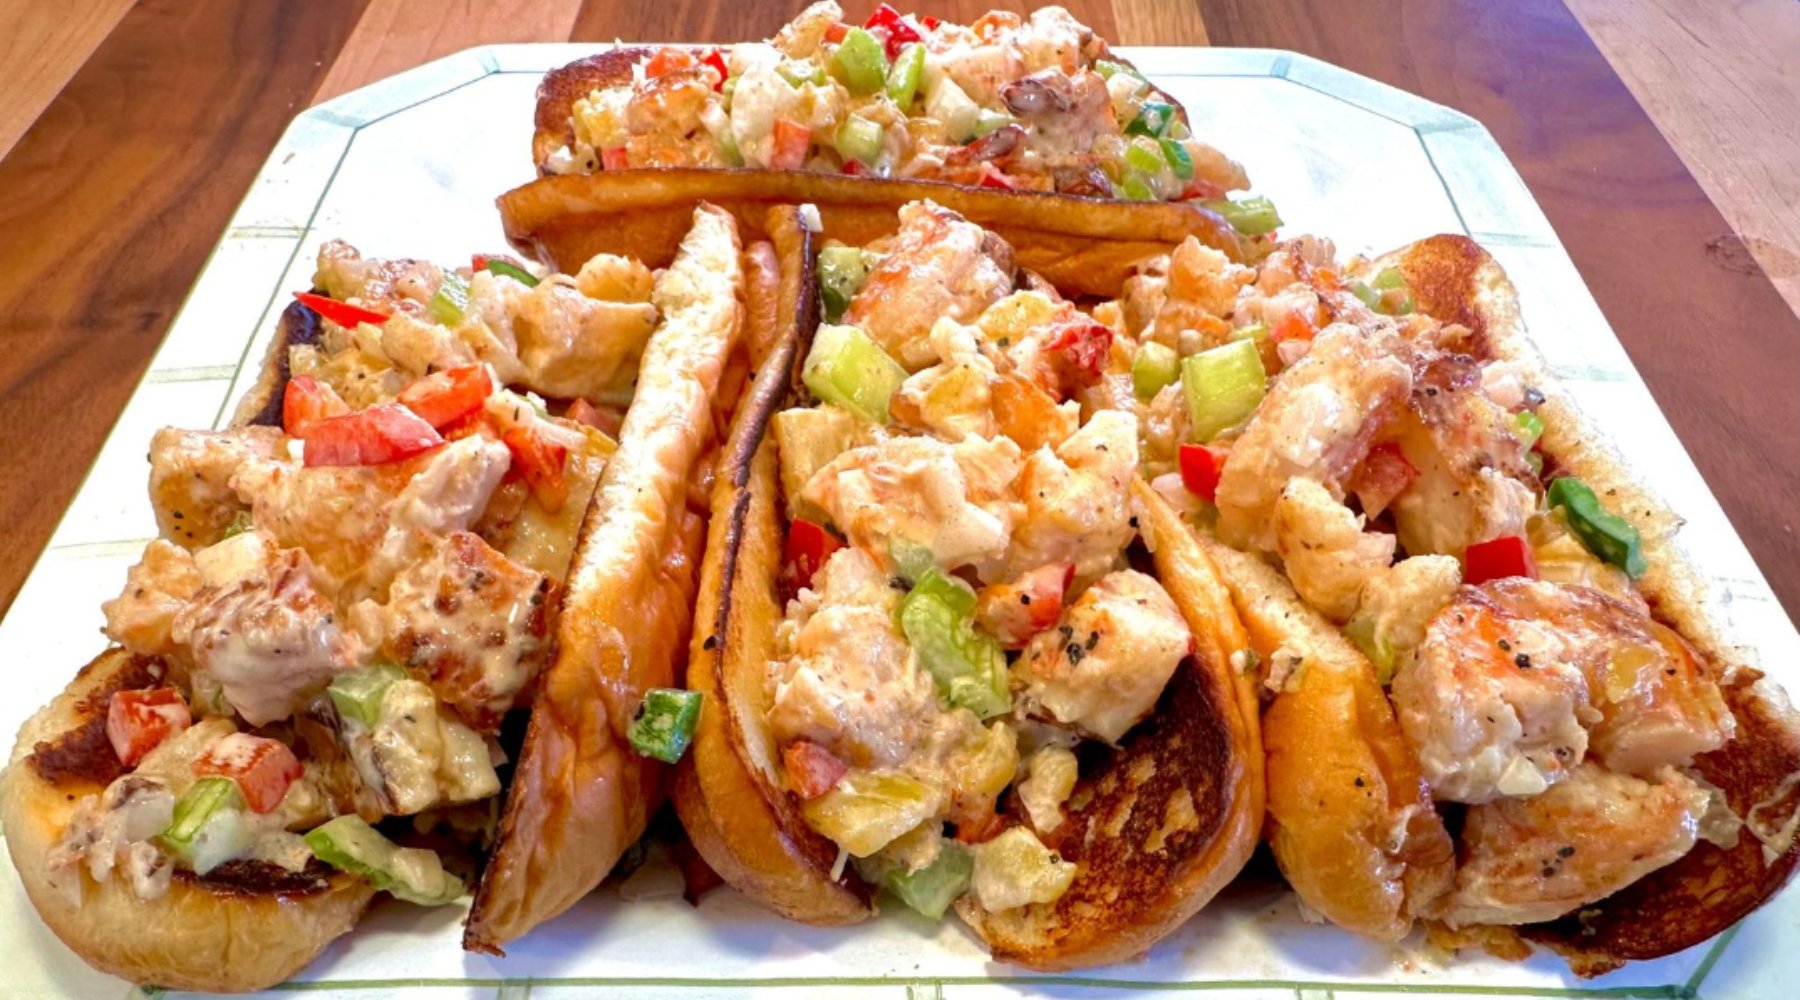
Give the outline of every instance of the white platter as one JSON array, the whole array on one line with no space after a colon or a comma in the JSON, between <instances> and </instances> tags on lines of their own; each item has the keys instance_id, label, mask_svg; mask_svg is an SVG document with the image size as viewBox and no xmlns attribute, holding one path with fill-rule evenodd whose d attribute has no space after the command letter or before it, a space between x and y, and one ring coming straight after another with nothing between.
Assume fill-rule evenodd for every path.
<instances>
[{"instance_id":1,"label":"white platter","mask_svg":"<svg viewBox=\"0 0 1800 1000\"><path fill-rule=\"evenodd\" d=\"M1791 890L1731 932L1686 952L1583 983L1548 955L1515 965L1473 955L1446 963L1415 947L1390 950L1300 920L1292 895L1264 888L1235 888L1138 963L1049 978L992 963L956 921L937 927L896 911L856 930L820 930L781 922L724 889L694 908L664 890L679 886L672 870L651 868L633 884L633 903L608 886L498 960L459 951L461 906L428 911L387 903L280 992L313 991L367 997L557 998L582 995L817 997L972 1000L1015 995L1191 994L1288 1000L1354 995L1749 997L1792 995L1800 969L1791 929L1800 925L1800 891ZM0 628L12 691L0 710L0 734L11 732L102 647L100 601L115 595L154 527L146 495L145 443L157 426L217 426L251 379L290 292L307 288L320 242L342 237L372 256L418 256L449 262L504 248L492 198L533 175L528 156L533 93L543 71L595 50L591 45L511 45L468 50L309 109L295 120L251 188L81 490ZM1190 110L1197 132L1247 164L1258 191L1275 199L1291 231L1330 235L1344 252L1384 250L1436 232L1468 232L1495 253L1519 288L1526 321L1566 392L1610 429L1628 464L1687 520L1681 539L1707 570L1721 617L1770 673L1800 692L1800 639L1601 315L1542 212L1485 128L1465 115L1306 57L1277 51L1160 48L1127 53ZM138 989L89 970L38 922L12 871L0 872L0 992L8 996L126 997Z\"/></svg>"}]
</instances>

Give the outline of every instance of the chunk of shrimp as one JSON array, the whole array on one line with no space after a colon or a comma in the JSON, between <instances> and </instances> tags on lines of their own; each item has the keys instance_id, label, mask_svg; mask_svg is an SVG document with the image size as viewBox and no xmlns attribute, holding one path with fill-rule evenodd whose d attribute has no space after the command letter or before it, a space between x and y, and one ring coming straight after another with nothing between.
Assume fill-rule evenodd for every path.
<instances>
[{"instance_id":1,"label":"chunk of shrimp","mask_svg":"<svg viewBox=\"0 0 1800 1000\"><path fill-rule=\"evenodd\" d=\"M1612 772L1591 762L1574 770L1568 780L1537 796L1471 807L1462 832L1465 854L1453 893L1445 900L1440 918L1450 926L1534 923L1554 919L1612 894L1686 854L1695 844L1700 820L1707 810L1710 794L1691 779L1668 767L1649 781Z\"/></svg>"},{"instance_id":2,"label":"chunk of shrimp","mask_svg":"<svg viewBox=\"0 0 1800 1000\"><path fill-rule=\"evenodd\" d=\"M1348 326L1334 325L1317 336L1309 356L1279 376L1233 447L1216 491L1219 536L1229 545L1272 551L1275 546L1272 512L1288 481L1300 477L1320 482L1335 495L1341 495L1340 481L1364 458L1372 440L1411 387L1411 371L1381 343Z\"/></svg>"},{"instance_id":3,"label":"chunk of shrimp","mask_svg":"<svg viewBox=\"0 0 1800 1000\"><path fill-rule=\"evenodd\" d=\"M1078 580L1093 580L1110 569L1135 532L1130 522L1129 488L1138 466L1138 433L1135 418L1124 412L1100 411L1076 433L1054 449L1041 448L1026 459L1015 486L1023 507L1000 577L1007 580L1046 563L1074 564Z\"/></svg>"},{"instance_id":4,"label":"chunk of shrimp","mask_svg":"<svg viewBox=\"0 0 1800 1000\"><path fill-rule=\"evenodd\" d=\"M900 226L884 256L871 270L847 309L844 322L860 328L910 371L918 371L938 360L928 333L938 318L947 316L960 322L973 322L988 306L1012 292L1012 250L1004 241L930 201L910 203L899 210Z\"/></svg>"},{"instance_id":5,"label":"chunk of shrimp","mask_svg":"<svg viewBox=\"0 0 1800 1000\"><path fill-rule=\"evenodd\" d=\"M1395 537L1381 532L1364 532L1361 519L1315 481L1296 478L1282 492L1273 512L1276 546L1290 580L1304 599L1340 625L1356 611L1365 583L1391 565L1395 552Z\"/></svg>"}]
</instances>

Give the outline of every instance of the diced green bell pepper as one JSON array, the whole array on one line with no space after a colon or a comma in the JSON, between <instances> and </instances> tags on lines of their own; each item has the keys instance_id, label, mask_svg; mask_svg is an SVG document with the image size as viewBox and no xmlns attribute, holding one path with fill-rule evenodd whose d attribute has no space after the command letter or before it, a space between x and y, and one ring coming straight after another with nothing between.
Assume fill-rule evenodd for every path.
<instances>
[{"instance_id":1,"label":"diced green bell pepper","mask_svg":"<svg viewBox=\"0 0 1800 1000\"><path fill-rule=\"evenodd\" d=\"M950 706L967 708L984 720L1011 710L1004 653L996 640L976 630L972 618L977 596L965 582L932 569L921 576L898 608L900 623L920 662L934 678L941 699Z\"/></svg>"},{"instance_id":2,"label":"diced green bell pepper","mask_svg":"<svg viewBox=\"0 0 1800 1000\"><path fill-rule=\"evenodd\" d=\"M1128 166L1146 174L1154 175L1161 172L1167 165L1159 146L1154 142L1133 141L1126 149L1125 160Z\"/></svg>"},{"instance_id":3,"label":"diced green bell pepper","mask_svg":"<svg viewBox=\"0 0 1800 1000\"><path fill-rule=\"evenodd\" d=\"M226 528L223 537L228 538L234 537L254 528L252 516L249 511L237 511Z\"/></svg>"},{"instance_id":4,"label":"diced green bell pepper","mask_svg":"<svg viewBox=\"0 0 1800 1000\"><path fill-rule=\"evenodd\" d=\"M1134 69L1119 63L1107 60L1096 60L1093 70L1103 78L1110 80L1115 74L1122 73L1141 81L1145 78Z\"/></svg>"},{"instance_id":5,"label":"diced green bell pepper","mask_svg":"<svg viewBox=\"0 0 1800 1000\"><path fill-rule=\"evenodd\" d=\"M629 741L637 753L672 764L678 762L691 742L700 716L703 697L700 692L674 689L659 688L648 691L628 732Z\"/></svg>"},{"instance_id":6,"label":"diced green bell pepper","mask_svg":"<svg viewBox=\"0 0 1800 1000\"><path fill-rule=\"evenodd\" d=\"M1135 393L1141 399L1150 400L1163 388L1179 379L1181 370L1179 354L1172 348L1152 341L1141 344L1133 360L1132 373Z\"/></svg>"},{"instance_id":7,"label":"diced green bell pepper","mask_svg":"<svg viewBox=\"0 0 1800 1000\"><path fill-rule=\"evenodd\" d=\"M1164 137L1158 140L1161 151L1174 175L1180 180L1191 180L1194 175L1194 166L1191 156L1185 147L1176 139Z\"/></svg>"},{"instance_id":8,"label":"diced green bell pepper","mask_svg":"<svg viewBox=\"0 0 1800 1000\"><path fill-rule=\"evenodd\" d=\"M1172 122L1176 120L1176 107L1164 101L1149 100L1144 102L1137 115L1127 126L1125 130L1127 134L1158 138L1164 135Z\"/></svg>"},{"instance_id":9,"label":"diced green bell pepper","mask_svg":"<svg viewBox=\"0 0 1800 1000\"><path fill-rule=\"evenodd\" d=\"M1343 626L1342 632L1361 650L1375 668L1378 681L1384 685L1390 684L1394 671L1395 662L1394 652L1390 646L1377 638L1374 619L1356 615Z\"/></svg>"},{"instance_id":10,"label":"diced green bell pepper","mask_svg":"<svg viewBox=\"0 0 1800 1000\"><path fill-rule=\"evenodd\" d=\"M809 390L821 400L838 405L873 423L886 424L889 419L889 401L906 377L906 370L862 331L854 326L820 325L803 367L802 380Z\"/></svg>"},{"instance_id":11,"label":"diced green bell pepper","mask_svg":"<svg viewBox=\"0 0 1800 1000\"><path fill-rule=\"evenodd\" d=\"M872 264L871 255L858 247L833 246L820 249L817 268L826 321L836 323L841 319L851 300L866 278Z\"/></svg>"},{"instance_id":12,"label":"diced green bell pepper","mask_svg":"<svg viewBox=\"0 0 1800 1000\"><path fill-rule=\"evenodd\" d=\"M1239 339L1186 358L1182 363L1182 380L1189 410L1191 439L1203 444L1251 417L1264 395L1266 374L1255 339Z\"/></svg>"},{"instance_id":13,"label":"diced green bell pepper","mask_svg":"<svg viewBox=\"0 0 1800 1000\"><path fill-rule=\"evenodd\" d=\"M916 871L908 871L904 865L895 865L887 869L882 878L882 885L894 896L914 911L934 920L941 919L952 903L968 889L972 877L973 859L963 848L951 841L941 845L939 856L933 863Z\"/></svg>"},{"instance_id":14,"label":"diced green bell pepper","mask_svg":"<svg viewBox=\"0 0 1800 1000\"><path fill-rule=\"evenodd\" d=\"M1542 419L1534 412L1529 410L1521 410L1516 416L1517 432L1523 446L1528 450L1535 447L1545 430L1545 425Z\"/></svg>"},{"instance_id":15,"label":"diced green bell pepper","mask_svg":"<svg viewBox=\"0 0 1800 1000\"><path fill-rule=\"evenodd\" d=\"M438 289L428 304L428 311L435 321L445 326L453 327L461 324L469 299L469 282L454 272L446 272Z\"/></svg>"},{"instance_id":16,"label":"diced green bell pepper","mask_svg":"<svg viewBox=\"0 0 1800 1000\"><path fill-rule=\"evenodd\" d=\"M383 697L391 685L407 676L403 669L391 663L377 662L358 669L337 674L327 688L327 693L340 716L355 720L372 729L379 721Z\"/></svg>"},{"instance_id":17,"label":"diced green bell pepper","mask_svg":"<svg viewBox=\"0 0 1800 1000\"><path fill-rule=\"evenodd\" d=\"M887 76L885 84L887 96L903 111L909 110L917 95L922 80L925 63L925 49L922 44L914 43L906 46L894 61Z\"/></svg>"},{"instance_id":18,"label":"diced green bell pepper","mask_svg":"<svg viewBox=\"0 0 1800 1000\"><path fill-rule=\"evenodd\" d=\"M856 95L867 95L883 89L888 71L883 45L868 31L862 28L850 28L834 53L832 61L835 74L843 80L850 91Z\"/></svg>"},{"instance_id":19,"label":"diced green bell pepper","mask_svg":"<svg viewBox=\"0 0 1800 1000\"><path fill-rule=\"evenodd\" d=\"M1637 529L1621 517L1606 510L1590 487L1574 477L1560 477L1550 484L1547 494L1547 503L1552 507L1563 506L1571 528L1588 550L1604 561L1622 569L1633 579L1640 577L1648 568L1641 551L1641 536Z\"/></svg>"},{"instance_id":20,"label":"diced green bell pepper","mask_svg":"<svg viewBox=\"0 0 1800 1000\"><path fill-rule=\"evenodd\" d=\"M881 153L884 133L882 127L877 123L856 115L849 115L836 132L836 149L846 159L859 161L866 165L872 165Z\"/></svg>"},{"instance_id":21,"label":"diced green bell pepper","mask_svg":"<svg viewBox=\"0 0 1800 1000\"><path fill-rule=\"evenodd\" d=\"M338 817L306 833L303 839L316 857L335 868L364 878L379 890L387 891L399 899L419 905L433 906L451 903L463 894L464 886L461 880L443 869L441 861L433 851L417 848L403 848L386 838L358 816L352 814Z\"/></svg>"},{"instance_id":22,"label":"diced green bell pepper","mask_svg":"<svg viewBox=\"0 0 1800 1000\"><path fill-rule=\"evenodd\" d=\"M540 279L525 269L506 260L495 258L486 258L485 263L485 269L492 274L511 278L529 287L534 287L539 284Z\"/></svg>"},{"instance_id":23,"label":"diced green bell pepper","mask_svg":"<svg viewBox=\"0 0 1800 1000\"><path fill-rule=\"evenodd\" d=\"M1277 229L1282 223L1274 205L1264 196L1251 196L1239 200L1219 199L1202 202L1202 206L1219 214L1240 233L1251 236L1265 235Z\"/></svg>"},{"instance_id":24,"label":"diced green bell pepper","mask_svg":"<svg viewBox=\"0 0 1800 1000\"><path fill-rule=\"evenodd\" d=\"M1135 201L1151 201L1156 200L1155 192L1140 174L1133 173L1128 175L1120 185L1120 190L1124 198Z\"/></svg>"}]
</instances>

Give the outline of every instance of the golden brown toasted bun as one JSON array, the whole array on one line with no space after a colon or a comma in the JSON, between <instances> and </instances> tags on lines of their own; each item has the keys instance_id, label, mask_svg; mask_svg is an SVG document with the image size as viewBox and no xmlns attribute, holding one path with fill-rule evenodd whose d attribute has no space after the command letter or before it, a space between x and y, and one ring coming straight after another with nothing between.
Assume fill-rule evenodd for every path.
<instances>
[{"instance_id":1,"label":"golden brown toasted bun","mask_svg":"<svg viewBox=\"0 0 1800 1000\"><path fill-rule=\"evenodd\" d=\"M804 335L817 325L818 296L809 234L792 207L773 209L767 226L783 260L775 323L781 332L738 411L729 441L720 456L688 670L688 688L702 693L705 705L691 749L677 768L671 798L692 843L712 869L734 888L786 918L817 925L848 924L872 916L872 889L851 873L839 880L830 876L838 848L803 822L791 797L779 786L774 744L766 731L764 673L784 609L776 588L783 534L774 439L764 433L773 414L787 402Z\"/></svg>"},{"instance_id":2,"label":"golden brown toasted bun","mask_svg":"<svg viewBox=\"0 0 1800 1000\"><path fill-rule=\"evenodd\" d=\"M1444 235L1423 240L1373 260L1370 271L1398 266L1419 309L1439 319L1463 323L1477 334L1477 351L1516 363L1548 397L1537 412L1547 425L1538 449L1544 454L1546 482L1560 475L1578 476L1616 513L1639 529L1648 570L1635 584L1658 620L1674 629L1695 648L1721 678L1738 723L1738 735L1724 747L1695 761L1698 773L1721 789L1739 817L1761 802L1775 815L1763 817L1776 827L1800 805L1793 795L1778 799L1800 769L1800 720L1782 696L1760 685L1748 650L1726 644L1709 608L1703 578L1676 536L1682 520L1634 478L1607 442L1604 427L1585 416L1556 385L1524 330L1514 289L1495 259L1468 237ZM1680 860L1568 919L1522 929L1523 935L1559 950L1579 975L1599 975L1628 961L1661 957L1706 940L1743 918L1782 888L1800 864L1800 846L1790 842L1771 849L1746 832L1731 849L1703 841Z\"/></svg>"},{"instance_id":3,"label":"golden brown toasted bun","mask_svg":"<svg viewBox=\"0 0 1800 1000\"><path fill-rule=\"evenodd\" d=\"M60 874L61 885L51 884L50 852L67 830L80 801L100 793L121 770L103 731L106 708L112 691L155 684L152 662L113 648L86 665L64 691L23 726L0 785L0 818L11 859L38 914L57 937L93 967L133 982L189 990L236 992L272 987L302 969L334 939L352 928L375 891L365 880L315 866L295 875L265 864L231 863L202 878L179 875L158 899L140 900L120 875L96 882L82 865Z\"/></svg>"},{"instance_id":4,"label":"golden brown toasted bun","mask_svg":"<svg viewBox=\"0 0 1800 1000\"><path fill-rule=\"evenodd\" d=\"M671 257L693 204L704 200L731 211L748 232L758 228L772 205L808 203L817 206L825 237L860 246L895 231L900 206L928 198L999 234L1015 248L1018 266L1039 273L1070 295L1113 295L1143 259L1166 252L1189 235L1239 261L1244 254L1235 231L1217 214L1191 203L1119 202L1039 192L1009 192L930 181L882 179L792 171L670 168L623 170L542 178L503 194L497 201L508 239L515 247L552 267L573 271L597 252L626 254L658 267Z\"/></svg>"},{"instance_id":5,"label":"golden brown toasted bun","mask_svg":"<svg viewBox=\"0 0 1800 1000\"><path fill-rule=\"evenodd\" d=\"M1249 643L1218 570L1173 509L1140 479L1133 484L1133 502L1160 581L1170 593L1196 637L1196 650L1177 670L1152 717L1133 731L1095 776L1081 780L1069 802L1068 834L1059 838L1059 853L1079 866L1073 885L1058 901L994 913L983 911L971 895L956 906L999 959L1042 970L1060 970L1125 961L1142 953L1198 911L1240 871L1253 853L1263 821L1264 780L1254 681L1231 662Z\"/></svg>"},{"instance_id":6,"label":"golden brown toasted bun","mask_svg":"<svg viewBox=\"0 0 1800 1000\"><path fill-rule=\"evenodd\" d=\"M737 227L728 214L706 204L694 209L692 229L652 293L660 319L644 353L633 403L582 526L557 627L555 657L542 678L491 858L481 877L464 933L464 948L498 954L502 945L561 913L596 886L641 833L662 799L663 766L632 751L626 734L646 690L674 686L682 674L704 529L704 508L690 501L692 479L709 467L721 412L734 405L717 391L745 325L745 282Z\"/></svg>"},{"instance_id":7,"label":"golden brown toasted bun","mask_svg":"<svg viewBox=\"0 0 1800 1000\"><path fill-rule=\"evenodd\" d=\"M1204 534L1200 542L1219 567L1261 660L1298 657L1300 661L1262 717L1263 744L1267 755L1268 840L1281 871L1303 901L1334 924L1378 940L1396 942L1409 932L1415 918L1453 885L1455 850L1413 757L1404 744L1394 712L1367 658L1321 615L1302 601L1285 577L1258 557L1231 549Z\"/></svg>"}]
</instances>

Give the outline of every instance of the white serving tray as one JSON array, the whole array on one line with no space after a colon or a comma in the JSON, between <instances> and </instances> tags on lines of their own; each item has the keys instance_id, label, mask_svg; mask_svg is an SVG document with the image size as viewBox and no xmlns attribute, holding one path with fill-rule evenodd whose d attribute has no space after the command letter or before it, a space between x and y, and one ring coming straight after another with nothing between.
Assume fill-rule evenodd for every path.
<instances>
[{"instance_id":1,"label":"white serving tray","mask_svg":"<svg viewBox=\"0 0 1800 1000\"><path fill-rule=\"evenodd\" d=\"M1443 963L1415 944L1391 950L1301 920L1291 893L1237 886L1136 963L1047 978L993 962L956 920L937 926L897 911L856 929L820 930L780 921L726 889L712 892L697 909L680 900L674 871L652 866L629 885L632 903L607 886L497 960L459 949L461 906L427 910L384 902L293 982L277 989L374 997L549 998L624 993L682 999L731 995L969 1000L1022 994L1092 997L1127 989L1143 995L1193 993L1272 1000L1310 1000L1339 994L1532 996L1765 997L1792 995L1800 970L1791 930L1800 924L1800 891L1791 890L1729 933L1686 952L1583 983L1546 954L1516 965L1474 955ZM219 426L251 380L290 292L308 288L319 243L343 237L371 256L415 256L450 262L505 247L492 198L532 177L529 148L534 92L542 72L596 50L592 45L507 45L468 50L308 109L293 122L244 200L86 481L0 628L12 689L0 712L0 734L10 733L102 647L100 602L115 595L155 527L146 495L145 447L157 426ZM1188 108L1197 132L1246 164L1258 191L1275 199L1291 231L1330 235L1343 252L1380 251L1438 232L1469 233L1496 254L1520 290L1525 319L1566 392L1610 429L1630 467L1688 521L1681 537L1707 571L1721 617L1768 672L1800 692L1800 639L1629 361L1539 208L1486 129L1463 114L1301 55L1264 50L1149 48L1127 54ZM0 872L0 948L5 996L137 996L137 988L90 970L42 926L10 870Z\"/></svg>"}]
</instances>

